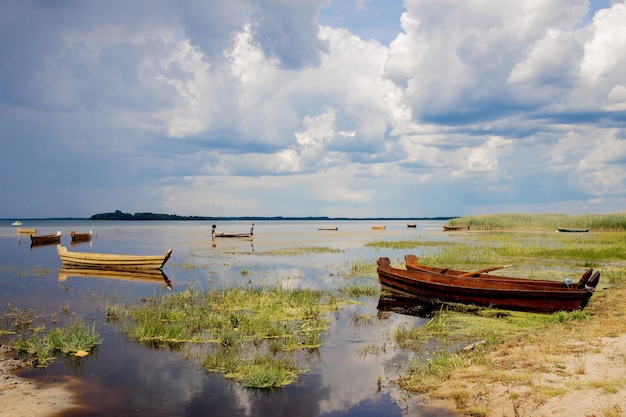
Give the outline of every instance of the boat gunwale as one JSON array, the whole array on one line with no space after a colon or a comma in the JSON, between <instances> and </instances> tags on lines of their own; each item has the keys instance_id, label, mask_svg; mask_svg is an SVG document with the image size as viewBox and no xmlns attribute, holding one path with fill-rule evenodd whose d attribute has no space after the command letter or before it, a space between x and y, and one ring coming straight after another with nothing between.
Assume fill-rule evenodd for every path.
<instances>
[{"instance_id":1,"label":"boat gunwale","mask_svg":"<svg viewBox=\"0 0 626 417\"><path fill-rule=\"evenodd\" d=\"M481 280L498 281L517 284L526 284L534 286L544 286L564 288L569 287L563 281L523 278L495 275L490 275L486 273L475 273L477 274L467 275L461 278L469 278L472 280ZM413 255L405 255L405 265L407 270L415 270L451 276L470 273L467 271L457 270L445 268L445 269L417 264L417 257ZM582 274L581 280L577 283L572 282L569 286L577 286L580 288L584 286L591 276L593 270L590 268Z\"/></svg>"}]
</instances>

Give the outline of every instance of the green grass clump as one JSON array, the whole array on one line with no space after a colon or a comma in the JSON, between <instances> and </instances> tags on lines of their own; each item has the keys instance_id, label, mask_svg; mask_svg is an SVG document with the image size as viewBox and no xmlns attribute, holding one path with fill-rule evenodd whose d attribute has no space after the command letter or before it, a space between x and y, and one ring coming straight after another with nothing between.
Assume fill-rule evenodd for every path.
<instances>
[{"instance_id":1,"label":"green grass clump","mask_svg":"<svg viewBox=\"0 0 626 417\"><path fill-rule=\"evenodd\" d=\"M406 240L402 241L380 241L366 242L365 247L380 249L410 249L422 247L439 247L448 245L454 243L446 242L423 241L415 240Z\"/></svg>"},{"instance_id":2,"label":"green grass clump","mask_svg":"<svg viewBox=\"0 0 626 417\"><path fill-rule=\"evenodd\" d=\"M343 250L327 247L287 247L282 249L268 250L263 252L264 255L283 256L298 256L310 254L333 253L339 253L343 252Z\"/></svg>"},{"instance_id":3,"label":"green grass clump","mask_svg":"<svg viewBox=\"0 0 626 417\"><path fill-rule=\"evenodd\" d=\"M293 360L280 360L271 355L258 356L232 369L231 372L224 374L227 378L232 379L240 383L243 387L260 389L275 388L287 385L295 381L302 371L297 366Z\"/></svg>"},{"instance_id":4,"label":"green grass clump","mask_svg":"<svg viewBox=\"0 0 626 417\"><path fill-rule=\"evenodd\" d=\"M38 331L33 332L28 335L24 333L17 339L10 343L17 351L18 355L29 358L32 364L37 367L45 367L59 354L70 354L82 351L89 352L102 343L102 339L96 329L95 324L89 325L83 322L79 316L73 316L68 323L61 327L52 328L49 332L45 333Z\"/></svg>"},{"instance_id":5,"label":"green grass clump","mask_svg":"<svg viewBox=\"0 0 626 417\"><path fill-rule=\"evenodd\" d=\"M343 302L328 291L316 290L286 290L279 286L259 289L250 286L208 291L201 291L189 288L179 293L148 297L137 306L107 306L109 316L117 318L124 333L136 340L151 343L190 343L207 345L203 364L208 371L219 372L247 386L259 388L276 387L290 383L305 370L294 366L293 353L303 349L315 349L321 345L323 333L329 328L331 322L326 314L339 308Z\"/></svg>"},{"instance_id":6,"label":"green grass clump","mask_svg":"<svg viewBox=\"0 0 626 417\"><path fill-rule=\"evenodd\" d=\"M364 282L354 280L353 282L340 288L339 291L340 293L345 294L351 297L372 296L378 295L380 292L380 283L372 281Z\"/></svg>"}]
</instances>

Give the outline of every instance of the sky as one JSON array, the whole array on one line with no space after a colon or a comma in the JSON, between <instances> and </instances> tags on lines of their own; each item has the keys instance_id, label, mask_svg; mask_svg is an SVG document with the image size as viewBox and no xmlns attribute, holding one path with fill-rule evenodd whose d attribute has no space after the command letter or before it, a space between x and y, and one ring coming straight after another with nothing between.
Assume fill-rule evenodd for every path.
<instances>
[{"instance_id":1,"label":"sky","mask_svg":"<svg viewBox=\"0 0 626 417\"><path fill-rule=\"evenodd\" d=\"M626 0L403 0L1 0L0 5L0 218L85 217L114 210L204 216L438 217L496 213L612 213L626 210Z\"/></svg>"}]
</instances>

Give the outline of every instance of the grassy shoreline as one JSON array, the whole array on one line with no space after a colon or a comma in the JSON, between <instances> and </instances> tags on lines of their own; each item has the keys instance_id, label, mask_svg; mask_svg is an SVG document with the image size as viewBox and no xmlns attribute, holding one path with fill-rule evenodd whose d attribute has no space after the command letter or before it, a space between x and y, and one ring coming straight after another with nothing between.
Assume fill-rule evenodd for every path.
<instances>
[{"instance_id":1,"label":"grassy shoreline","mask_svg":"<svg viewBox=\"0 0 626 417\"><path fill-rule=\"evenodd\" d=\"M570 392L557 377L552 384L536 379L536 372L551 367L572 385L579 374L585 373L584 349L577 346L597 346L602 338L618 338L626 334L626 305L623 301L626 291L626 237L622 223L626 217L621 215L599 216L575 216L577 221L559 223L567 217L536 215L498 215L494 216L473 216L455 219L455 224L471 224L470 230L483 229L480 233L466 233L459 235L454 243L430 248L419 258L422 263L460 269L475 268L481 264L515 264L505 275L549 279L560 279L588 267L602 271L601 284L586 310L555 313L551 315L525 314L485 309L440 309L427 325L419 328L400 328L394 335L397 344L416 353L407 372L398 379L398 384L403 390L423 395L448 405L460 415L477 416L502 415L502 403L515 415L522 415L522 409L536 409L552 399L563 397ZM626 378L607 378L592 382L604 391L613 394L626 391ZM597 233L570 234L553 233L557 220L560 226L595 228ZM619 404L607 403L603 417L623 416ZM437 349L431 348L434 338L440 342ZM621 352L613 352L612 356L619 360ZM495 398L493 392L499 392L505 398ZM578 389L593 389L579 383ZM531 345L535 355L528 357ZM565 359L577 365L564 365Z\"/></svg>"},{"instance_id":2,"label":"grassy shoreline","mask_svg":"<svg viewBox=\"0 0 626 417\"><path fill-rule=\"evenodd\" d=\"M558 213L528 214L520 213L492 214L465 216L449 220L445 225L454 226L470 225L470 230L554 230L560 227L567 228L588 229L591 231L626 231L626 212L603 214L591 214L569 215Z\"/></svg>"}]
</instances>

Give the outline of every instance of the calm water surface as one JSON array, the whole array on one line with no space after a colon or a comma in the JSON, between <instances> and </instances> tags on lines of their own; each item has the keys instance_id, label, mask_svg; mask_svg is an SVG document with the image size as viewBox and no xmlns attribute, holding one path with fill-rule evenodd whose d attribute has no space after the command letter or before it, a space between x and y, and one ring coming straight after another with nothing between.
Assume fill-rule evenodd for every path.
<instances>
[{"instance_id":1,"label":"calm water surface","mask_svg":"<svg viewBox=\"0 0 626 417\"><path fill-rule=\"evenodd\" d=\"M37 228L39 234L63 233L62 244L73 250L88 252L158 254L173 248L173 255L163 269L167 280L136 281L92 276L67 276L60 273L61 264L54 244L31 248L29 235L19 235L9 221L0 226L0 301L3 310L9 305L64 317L61 306L94 322L105 340L96 353L85 358L58 358L49 368L24 370L21 375L45 382L68 381L80 405L59 415L66 416L293 416L448 416L446 412L421 405L394 388L392 382L399 375L409 353L394 349L391 334L400 323L424 322L421 318L377 311L378 297L363 297L360 304L348 306L333 316L333 325L324 338L324 345L306 357L309 371L290 386L271 392L244 389L217 374L207 374L195 361L167 348L149 348L126 339L106 322L104 307L110 297L134 302L138 297L183 290L190 286L206 289L242 284L269 285L279 283L290 288L340 288L356 279L378 283L375 275L348 278L353 262L374 264L380 255L400 263L406 251L367 248L364 243L380 240L441 240L454 238L441 232L443 221L417 221L417 228L406 228L406 221L264 221L256 222L253 241L229 239L210 240L211 222L112 222L32 220L24 221L23 228ZM218 231L245 233L251 227L247 221L218 222ZM297 248L328 247L342 250L336 253L285 254L284 249ZM70 246L70 230L94 233L93 241ZM371 323L359 325L352 320L357 314L375 317ZM386 231L371 231L372 224L386 224ZM372 346L379 348L377 354L363 354ZM321 231L319 227L338 227L339 231Z\"/></svg>"}]
</instances>

